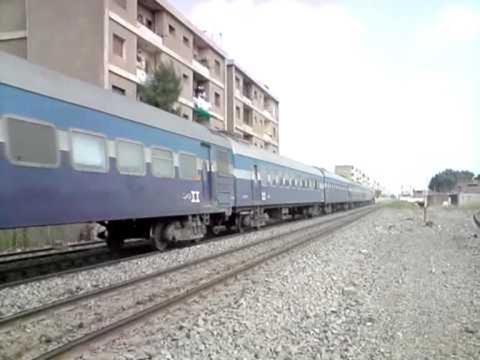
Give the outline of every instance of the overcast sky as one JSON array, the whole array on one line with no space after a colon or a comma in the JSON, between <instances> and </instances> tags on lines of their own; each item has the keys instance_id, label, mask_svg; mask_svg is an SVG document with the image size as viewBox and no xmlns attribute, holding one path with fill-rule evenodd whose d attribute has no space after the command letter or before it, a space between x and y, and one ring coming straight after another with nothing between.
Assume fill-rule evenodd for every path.
<instances>
[{"instance_id":1,"label":"overcast sky","mask_svg":"<svg viewBox=\"0 0 480 360\"><path fill-rule=\"evenodd\" d=\"M256 78L267 84L280 99L280 137L282 154L301 161L333 170L334 164L354 164L395 192L403 185L424 188L433 174L446 168L465 169L480 173L480 1L386 0L331 1L267 0L178 0L172 2L200 28L216 36L221 33L221 46Z\"/></svg>"}]
</instances>

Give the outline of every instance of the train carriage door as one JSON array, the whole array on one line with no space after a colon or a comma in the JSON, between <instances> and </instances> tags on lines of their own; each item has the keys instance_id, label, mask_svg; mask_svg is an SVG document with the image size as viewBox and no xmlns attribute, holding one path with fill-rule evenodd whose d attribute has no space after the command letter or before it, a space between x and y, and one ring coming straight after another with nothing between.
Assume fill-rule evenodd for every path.
<instances>
[{"instance_id":1,"label":"train carriage door","mask_svg":"<svg viewBox=\"0 0 480 360\"><path fill-rule=\"evenodd\" d=\"M213 195L219 207L232 207L234 198L234 182L232 160L230 151L225 149L217 149L215 153L216 172L214 177L213 192L212 197Z\"/></svg>"},{"instance_id":2,"label":"train carriage door","mask_svg":"<svg viewBox=\"0 0 480 360\"><path fill-rule=\"evenodd\" d=\"M202 162L201 178L202 176L202 196L205 201L209 203L212 201L213 182L212 179L212 161L211 148L210 144L202 143L202 147L206 151L207 155L207 160Z\"/></svg>"},{"instance_id":3,"label":"train carriage door","mask_svg":"<svg viewBox=\"0 0 480 360\"><path fill-rule=\"evenodd\" d=\"M252 188L252 199L255 205L256 204L260 204L262 201L262 190L260 174L259 169L257 164L253 165L252 178L251 184Z\"/></svg>"},{"instance_id":4,"label":"train carriage door","mask_svg":"<svg viewBox=\"0 0 480 360\"><path fill-rule=\"evenodd\" d=\"M202 197L205 202L210 203L212 202L213 180L212 182L212 150L210 144L202 143L202 148L205 152L206 158L202 163Z\"/></svg>"}]
</instances>

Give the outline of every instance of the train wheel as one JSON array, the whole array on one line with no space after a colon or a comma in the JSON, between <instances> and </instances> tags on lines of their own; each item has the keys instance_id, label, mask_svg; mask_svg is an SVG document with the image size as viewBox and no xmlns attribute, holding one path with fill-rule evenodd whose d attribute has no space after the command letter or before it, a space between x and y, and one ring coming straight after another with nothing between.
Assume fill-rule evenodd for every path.
<instances>
[{"instance_id":1,"label":"train wheel","mask_svg":"<svg viewBox=\"0 0 480 360\"><path fill-rule=\"evenodd\" d=\"M165 239L163 235L164 225L163 223L157 223L154 227L151 234L151 238L152 244L155 249L159 251L165 251L168 247L168 243Z\"/></svg>"}]
</instances>

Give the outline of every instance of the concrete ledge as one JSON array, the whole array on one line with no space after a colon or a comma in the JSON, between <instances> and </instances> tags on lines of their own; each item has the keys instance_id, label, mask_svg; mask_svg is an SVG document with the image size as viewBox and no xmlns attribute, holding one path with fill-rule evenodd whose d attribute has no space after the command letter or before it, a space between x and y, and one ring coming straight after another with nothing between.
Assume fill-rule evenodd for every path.
<instances>
[{"instance_id":1,"label":"concrete ledge","mask_svg":"<svg viewBox=\"0 0 480 360\"><path fill-rule=\"evenodd\" d=\"M4 32L0 32L0 41L8 40L12 40L26 38L27 36L27 31L25 30L20 30L22 31Z\"/></svg>"}]
</instances>

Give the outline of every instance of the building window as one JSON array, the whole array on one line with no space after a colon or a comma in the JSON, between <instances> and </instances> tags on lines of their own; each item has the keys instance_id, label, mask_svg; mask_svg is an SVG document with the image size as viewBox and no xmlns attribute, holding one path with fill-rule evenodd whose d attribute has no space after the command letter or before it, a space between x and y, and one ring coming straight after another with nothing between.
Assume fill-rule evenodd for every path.
<instances>
[{"instance_id":1,"label":"building window","mask_svg":"<svg viewBox=\"0 0 480 360\"><path fill-rule=\"evenodd\" d=\"M218 76L222 75L221 74L221 63L217 60L215 60L215 74Z\"/></svg>"},{"instance_id":2,"label":"building window","mask_svg":"<svg viewBox=\"0 0 480 360\"><path fill-rule=\"evenodd\" d=\"M257 99L258 95L257 91L255 90L254 89L253 94L254 99Z\"/></svg>"},{"instance_id":3,"label":"building window","mask_svg":"<svg viewBox=\"0 0 480 360\"><path fill-rule=\"evenodd\" d=\"M118 56L123 58L124 56L124 52L125 40L119 36L115 34L113 34L113 53Z\"/></svg>"},{"instance_id":4,"label":"building window","mask_svg":"<svg viewBox=\"0 0 480 360\"><path fill-rule=\"evenodd\" d=\"M147 17L146 21L146 25L149 29L153 31L153 23L152 19L148 19Z\"/></svg>"},{"instance_id":5,"label":"building window","mask_svg":"<svg viewBox=\"0 0 480 360\"><path fill-rule=\"evenodd\" d=\"M104 136L95 134L87 133L76 130L72 130L71 135L71 154L73 167L77 170L105 172L108 170L107 140Z\"/></svg>"},{"instance_id":6,"label":"building window","mask_svg":"<svg viewBox=\"0 0 480 360\"><path fill-rule=\"evenodd\" d=\"M117 166L119 173L123 174L132 175L145 175L146 170L145 161L145 153L143 144L139 143L122 140L117 140L116 146L117 150Z\"/></svg>"},{"instance_id":7,"label":"building window","mask_svg":"<svg viewBox=\"0 0 480 360\"><path fill-rule=\"evenodd\" d=\"M174 36L176 35L176 31L175 27L170 24L168 26L169 35Z\"/></svg>"},{"instance_id":8,"label":"building window","mask_svg":"<svg viewBox=\"0 0 480 360\"><path fill-rule=\"evenodd\" d=\"M180 178L189 180L193 180L197 177L197 173L196 158L195 156L188 154L182 153L180 154L179 155L179 168Z\"/></svg>"},{"instance_id":9,"label":"building window","mask_svg":"<svg viewBox=\"0 0 480 360\"><path fill-rule=\"evenodd\" d=\"M237 106L235 108L235 118L239 120L241 119L241 115L240 108L241 107Z\"/></svg>"},{"instance_id":10,"label":"building window","mask_svg":"<svg viewBox=\"0 0 480 360\"><path fill-rule=\"evenodd\" d=\"M236 89L239 89L240 91L240 86L241 82L240 84L240 79L239 77L235 77L235 85Z\"/></svg>"},{"instance_id":11,"label":"building window","mask_svg":"<svg viewBox=\"0 0 480 360\"><path fill-rule=\"evenodd\" d=\"M189 77L188 75L184 73L182 76L183 80L183 82L187 84L189 81Z\"/></svg>"},{"instance_id":12,"label":"building window","mask_svg":"<svg viewBox=\"0 0 480 360\"><path fill-rule=\"evenodd\" d=\"M188 37L184 36L183 37L183 44L188 47L190 47L190 39Z\"/></svg>"},{"instance_id":13,"label":"building window","mask_svg":"<svg viewBox=\"0 0 480 360\"><path fill-rule=\"evenodd\" d=\"M217 150L216 154L217 162L217 173L223 176L230 176L231 174L231 170L230 155L228 151L222 150Z\"/></svg>"},{"instance_id":14,"label":"building window","mask_svg":"<svg viewBox=\"0 0 480 360\"><path fill-rule=\"evenodd\" d=\"M128 0L115 0L115 3L120 7L126 10L127 6L126 1Z\"/></svg>"},{"instance_id":15,"label":"building window","mask_svg":"<svg viewBox=\"0 0 480 360\"><path fill-rule=\"evenodd\" d=\"M152 174L157 177L171 178L175 178L175 172L173 154L171 151L157 148L152 148Z\"/></svg>"},{"instance_id":16,"label":"building window","mask_svg":"<svg viewBox=\"0 0 480 360\"><path fill-rule=\"evenodd\" d=\"M214 103L217 108L220 108L221 106L221 97L219 93L215 92L214 95Z\"/></svg>"},{"instance_id":17,"label":"building window","mask_svg":"<svg viewBox=\"0 0 480 360\"><path fill-rule=\"evenodd\" d=\"M49 124L14 118L6 118L7 132L7 152L9 160L13 163L18 165L42 167L58 167L60 160L56 130L54 126Z\"/></svg>"},{"instance_id":18,"label":"building window","mask_svg":"<svg viewBox=\"0 0 480 360\"><path fill-rule=\"evenodd\" d=\"M111 86L112 92L113 92L117 94L125 96L126 94L126 90L117 86L113 85Z\"/></svg>"},{"instance_id":19,"label":"building window","mask_svg":"<svg viewBox=\"0 0 480 360\"><path fill-rule=\"evenodd\" d=\"M183 113L182 116L184 118L188 120L189 120L189 115L185 113Z\"/></svg>"}]
</instances>

